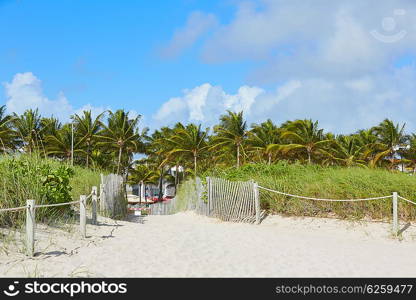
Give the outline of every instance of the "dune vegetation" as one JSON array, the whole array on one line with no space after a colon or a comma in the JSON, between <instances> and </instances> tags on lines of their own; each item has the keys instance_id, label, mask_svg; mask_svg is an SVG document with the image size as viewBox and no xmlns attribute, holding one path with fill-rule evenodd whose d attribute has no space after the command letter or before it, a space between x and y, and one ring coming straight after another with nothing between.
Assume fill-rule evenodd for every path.
<instances>
[{"instance_id":1,"label":"dune vegetation","mask_svg":"<svg viewBox=\"0 0 416 300\"><path fill-rule=\"evenodd\" d=\"M204 176L215 176L231 180L253 180L261 186L291 194L318 198L335 199L351 199L375 197L391 195L396 192L403 197L414 200L416 196L416 178L410 174L378 168L373 168L330 166L311 165L298 163L290 164L284 160L272 165L262 164L251 164L245 165L238 169L234 168L217 169L207 172ZM392 198L378 200L358 202L325 202L300 199L281 195L259 189L262 208L272 213L278 213L287 215L308 216L334 216L342 218L357 219L365 218L378 219L388 219L392 216ZM399 200L399 214L402 219L408 220L416 218L416 206Z\"/></svg>"},{"instance_id":2,"label":"dune vegetation","mask_svg":"<svg viewBox=\"0 0 416 300\"><path fill-rule=\"evenodd\" d=\"M152 132L139 126L140 115L132 116L125 110L106 111L94 117L90 110L73 115L69 123L62 123L57 118L41 116L38 111L30 109L21 114L8 115L3 105L0 109L0 151L12 157L3 160L0 167L4 174L2 183L4 187L1 207L13 207L21 204L28 198L42 199L41 201L58 201L84 193L94 184L99 172L115 173L125 176L129 183L155 184L161 187L163 182L170 182L177 185L196 176L203 177L207 174L216 174L235 180L254 179L263 185L296 194L329 198L351 198L390 195L394 190L404 197L413 199L416 164L416 133L405 132L405 124L398 124L386 119L372 127L345 134L335 134L320 128L318 121L306 119L286 121L279 125L270 120L249 125L242 112L226 111L219 119L218 124L205 128L200 124L190 123L186 124L178 123L156 129ZM391 204L388 200L357 203L321 203L289 199L281 196L264 193L262 206L274 212L304 215L326 215L335 214L339 216L384 218L390 215ZM33 174L47 174L56 179L62 176L72 183L70 190L54 191L53 183L47 184ZM19 158L23 152L43 159L33 164ZM407 208L399 210L402 218L412 218L415 212L407 205L401 204ZM158 196L162 199L162 187Z\"/></svg>"},{"instance_id":3,"label":"dune vegetation","mask_svg":"<svg viewBox=\"0 0 416 300\"><path fill-rule=\"evenodd\" d=\"M0 159L0 182L1 186L0 195L0 208L8 208L25 206L28 199L34 199L37 204L52 204L68 202L78 198L82 194L89 194L93 185L98 186L100 182L100 173L92 170L83 168L78 166L72 167L66 163L47 158L42 158L34 154L31 155L22 154L18 155L3 155ZM58 206L60 207L43 208L37 209L36 214L37 219L42 222L54 222L63 217L70 217L73 213L70 206ZM14 212L0 213L0 225L18 227L23 224L25 217L25 210Z\"/></svg>"}]
</instances>

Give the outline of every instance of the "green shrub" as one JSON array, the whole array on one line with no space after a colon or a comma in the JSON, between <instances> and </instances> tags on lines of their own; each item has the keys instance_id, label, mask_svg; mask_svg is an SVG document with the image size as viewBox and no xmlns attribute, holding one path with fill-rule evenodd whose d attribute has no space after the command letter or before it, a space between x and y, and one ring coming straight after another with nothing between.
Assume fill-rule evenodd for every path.
<instances>
[{"instance_id":1,"label":"green shrub","mask_svg":"<svg viewBox=\"0 0 416 300\"><path fill-rule=\"evenodd\" d=\"M79 199L79 195L90 193L92 184L98 185L100 177L98 173L78 167L72 168L66 164L52 159L43 159L35 155L17 155L15 156L4 156L0 157L0 182L1 186L0 195L0 208L7 208L25 206L27 199L34 199L37 205L69 202L75 199ZM71 206L63 206L37 209L36 214L37 221L45 222L54 221L62 217L66 218L72 215ZM0 213L0 226L12 226L19 227L24 223L25 217L25 210L15 212Z\"/></svg>"},{"instance_id":2,"label":"green shrub","mask_svg":"<svg viewBox=\"0 0 416 300\"><path fill-rule=\"evenodd\" d=\"M71 201L71 195L70 193L72 189L70 185L70 179L74 174L74 170L66 166L60 166L56 169L52 169L50 165L44 164L42 170L41 175L42 175L41 179L42 185L41 193L46 199L46 203L62 203Z\"/></svg>"}]
</instances>

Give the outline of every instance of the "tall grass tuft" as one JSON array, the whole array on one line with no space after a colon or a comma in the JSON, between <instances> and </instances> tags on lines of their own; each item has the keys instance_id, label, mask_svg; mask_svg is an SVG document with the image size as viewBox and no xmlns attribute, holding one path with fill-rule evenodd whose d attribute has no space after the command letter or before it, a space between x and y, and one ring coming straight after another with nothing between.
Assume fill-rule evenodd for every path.
<instances>
[{"instance_id":1,"label":"tall grass tuft","mask_svg":"<svg viewBox=\"0 0 416 300\"><path fill-rule=\"evenodd\" d=\"M198 202L196 188L195 179L189 179L185 181L178 185L177 192L175 197L176 201L175 208L175 212L177 212L186 211L190 205L194 205Z\"/></svg>"},{"instance_id":2,"label":"tall grass tuft","mask_svg":"<svg viewBox=\"0 0 416 300\"><path fill-rule=\"evenodd\" d=\"M42 158L37 155L22 155L13 156L5 155L0 157L0 208L8 208L26 206L26 199L34 199L37 204L51 204L68 202L79 198L80 194L89 194L91 190L91 185L98 185L100 178L99 173L79 167L72 168L66 164L55 160ZM44 222L54 222L59 219L63 220L67 220L73 216L74 212L69 205L50 208L41 208L37 209L36 214L37 221ZM7 227L20 228L25 221L25 210L17 212L0 212L0 227Z\"/></svg>"},{"instance_id":3,"label":"tall grass tuft","mask_svg":"<svg viewBox=\"0 0 416 300\"><path fill-rule=\"evenodd\" d=\"M260 186L292 194L321 198L341 199L364 198L390 195L396 191L401 196L414 201L416 197L416 176L382 169L349 168L341 167L325 167L314 165L291 164L283 161L273 165L258 164L246 165L238 169L234 168L212 170L203 175L220 177L230 180L247 180L254 179ZM390 219L392 215L392 198L387 199L359 202L326 202L298 199L260 190L260 197L262 208L274 213L301 216L335 216L340 218L357 219L369 218L374 219ZM416 218L416 206L412 204L399 200L399 217L404 220L410 220Z\"/></svg>"}]
</instances>

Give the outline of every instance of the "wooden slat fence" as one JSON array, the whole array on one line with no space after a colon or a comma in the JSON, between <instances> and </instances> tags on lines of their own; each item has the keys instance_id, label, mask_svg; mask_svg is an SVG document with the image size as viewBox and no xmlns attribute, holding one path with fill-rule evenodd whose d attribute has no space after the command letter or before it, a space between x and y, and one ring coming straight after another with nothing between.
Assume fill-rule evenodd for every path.
<instances>
[{"instance_id":1,"label":"wooden slat fence","mask_svg":"<svg viewBox=\"0 0 416 300\"><path fill-rule=\"evenodd\" d=\"M252 181L243 182L241 181L231 181L220 178L209 178L207 181L209 196L210 216L226 221L235 222L246 222L250 223L259 222L260 211L256 204L257 199L256 198L256 193L257 185Z\"/></svg>"},{"instance_id":2,"label":"wooden slat fence","mask_svg":"<svg viewBox=\"0 0 416 300\"><path fill-rule=\"evenodd\" d=\"M101 175L100 196L100 211L103 215L108 216L112 218L122 218L126 216L127 212L127 201L125 188L125 184L122 176L114 174L110 174L106 176Z\"/></svg>"},{"instance_id":3,"label":"wooden slat fence","mask_svg":"<svg viewBox=\"0 0 416 300\"><path fill-rule=\"evenodd\" d=\"M168 215L172 214L176 212L175 209L176 200L174 199L172 199L165 202L161 202L155 203L150 205L150 209L149 214L152 215Z\"/></svg>"},{"instance_id":4,"label":"wooden slat fence","mask_svg":"<svg viewBox=\"0 0 416 300\"><path fill-rule=\"evenodd\" d=\"M211 177L207 177L205 184L198 176L192 186L193 193L197 197L189 197L186 209L195 211L198 214L219 219L223 221L235 222L260 223L261 216L257 184L253 181L231 181L220 178ZM157 203L150 205L150 214L155 215L168 215L176 212L175 207L175 198L167 202Z\"/></svg>"}]
</instances>

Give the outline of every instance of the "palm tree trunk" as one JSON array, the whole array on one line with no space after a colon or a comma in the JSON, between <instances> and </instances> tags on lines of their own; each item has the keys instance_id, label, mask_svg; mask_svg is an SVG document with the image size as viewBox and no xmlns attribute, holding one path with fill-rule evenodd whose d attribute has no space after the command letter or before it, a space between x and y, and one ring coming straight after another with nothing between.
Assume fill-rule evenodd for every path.
<instances>
[{"instance_id":1,"label":"palm tree trunk","mask_svg":"<svg viewBox=\"0 0 416 300\"><path fill-rule=\"evenodd\" d=\"M307 150L308 158L308 163L311 164L311 152L308 148Z\"/></svg>"},{"instance_id":2,"label":"palm tree trunk","mask_svg":"<svg viewBox=\"0 0 416 300\"><path fill-rule=\"evenodd\" d=\"M88 143L87 150L86 165L87 169L89 166L89 162L90 150L90 146Z\"/></svg>"},{"instance_id":3,"label":"palm tree trunk","mask_svg":"<svg viewBox=\"0 0 416 300\"><path fill-rule=\"evenodd\" d=\"M120 170L121 161L122 151L122 147L120 147L119 150L118 160L117 169L117 174L119 174Z\"/></svg>"},{"instance_id":4,"label":"palm tree trunk","mask_svg":"<svg viewBox=\"0 0 416 300\"><path fill-rule=\"evenodd\" d=\"M238 143L237 146L237 163L236 167L239 168L240 164L240 147Z\"/></svg>"},{"instance_id":5,"label":"palm tree trunk","mask_svg":"<svg viewBox=\"0 0 416 300\"><path fill-rule=\"evenodd\" d=\"M140 181L140 185L139 196L139 203L141 206L142 198L143 190L144 186L143 181Z\"/></svg>"},{"instance_id":6,"label":"palm tree trunk","mask_svg":"<svg viewBox=\"0 0 416 300\"><path fill-rule=\"evenodd\" d=\"M194 170L195 178L197 175L197 156L195 152L194 154Z\"/></svg>"},{"instance_id":7,"label":"palm tree trunk","mask_svg":"<svg viewBox=\"0 0 416 300\"><path fill-rule=\"evenodd\" d=\"M163 169L162 167L161 172L159 179L159 190L158 199L159 201L162 200L163 194L162 187L163 189Z\"/></svg>"},{"instance_id":8,"label":"palm tree trunk","mask_svg":"<svg viewBox=\"0 0 416 300\"><path fill-rule=\"evenodd\" d=\"M271 165L271 161L272 155L271 153L268 153L268 165Z\"/></svg>"},{"instance_id":9,"label":"palm tree trunk","mask_svg":"<svg viewBox=\"0 0 416 300\"><path fill-rule=\"evenodd\" d=\"M4 142L3 144L3 140L4 139L0 138L1 144L2 144L3 152L5 152L6 148Z\"/></svg>"}]
</instances>

